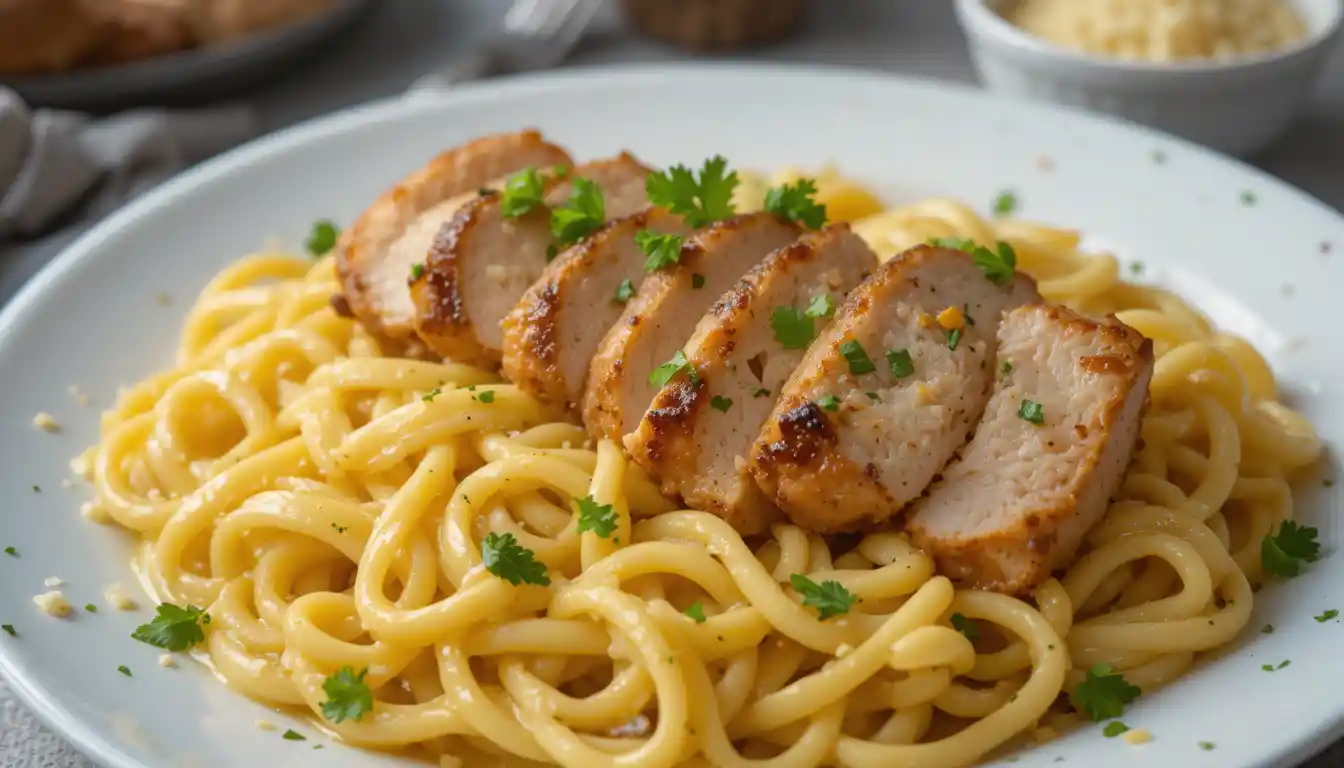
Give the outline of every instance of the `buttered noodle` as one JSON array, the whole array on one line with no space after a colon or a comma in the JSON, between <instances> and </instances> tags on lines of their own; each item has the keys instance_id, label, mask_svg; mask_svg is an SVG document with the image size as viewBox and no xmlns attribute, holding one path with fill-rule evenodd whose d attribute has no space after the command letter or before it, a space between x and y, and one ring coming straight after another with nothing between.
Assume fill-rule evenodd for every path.
<instances>
[{"instance_id":1,"label":"buttered noodle","mask_svg":"<svg viewBox=\"0 0 1344 768\"><path fill-rule=\"evenodd\" d=\"M332 309L333 263L275 255L252 256L223 271L203 292L187 319L174 367L126 391L104 419L102 442L92 450L97 505L143 538L140 566L149 588L163 601L209 607L207 656L230 687L268 704L321 713L324 678L344 667L367 671L377 704L370 715L327 726L352 745L400 749L450 765L681 766L963 766L1021 738L1045 739L1078 719L1056 703L1094 663L1108 662L1146 692L1179 676L1201 653L1230 642L1249 622L1262 537L1293 512L1288 475L1315 460L1321 448L1310 424L1278 402L1274 379L1263 359L1245 341L1219 333L1175 295L1122 282L1115 257L1079 253L1077 234L1013 220L984 220L956 201L934 200L868 216L855 227L884 256L937 235L1009 241L1044 296L1090 313L1113 313L1157 342L1158 359L1141 446L1120 494L1072 569L1040 586L1031 601L955 587L899 533L829 540L784 523L750 545L712 514L673 508L612 442L590 445L583 432L515 387L477 369L397 357ZM511 533L551 570L551 586L513 586L483 569L480 542L487 532ZM840 582L860 600L849 613L823 622L786 587L792 573ZM572 499L589 495L615 509L620 523L610 540L577 533ZM821 197L860 214L874 207L861 190L824 176ZM982 634L976 646L949 625L953 612L977 621ZM699 600L708 618L699 624L682 612Z\"/></svg>"}]
</instances>

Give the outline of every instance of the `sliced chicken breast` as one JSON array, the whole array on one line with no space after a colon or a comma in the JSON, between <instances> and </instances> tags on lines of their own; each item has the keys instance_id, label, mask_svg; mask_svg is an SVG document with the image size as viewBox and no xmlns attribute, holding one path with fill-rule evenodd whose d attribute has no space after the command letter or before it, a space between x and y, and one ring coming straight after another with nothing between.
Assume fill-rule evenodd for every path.
<instances>
[{"instance_id":1,"label":"sliced chicken breast","mask_svg":"<svg viewBox=\"0 0 1344 768\"><path fill-rule=\"evenodd\" d=\"M1000 378L975 436L925 497L912 505L907 527L915 542L936 558L940 572L974 587L1023 594L1044 581L1054 570L1070 565L1087 531L1101 519L1127 468L1138 437L1154 363L1152 342L1114 318L1097 321L1056 306L1031 305L1009 312L999 330Z\"/></svg>"},{"instance_id":2,"label":"sliced chicken breast","mask_svg":"<svg viewBox=\"0 0 1344 768\"><path fill-rule=\"evenodd\" d=\"M451 221L443 225L426 253L422 253L424 272L410 283L416 332L429 347L448 360L490 367L499 364L504 340L501 322L555 256L548 209L568 201L574 189L569 176L563 180L547 179L544 187L546 204L516 218L505 217L499 195L480 196L458 210ZM576 166L572 174L592 181L602 190L606 219L620 218L648 207L644 184L650 170L630 154Z\"/></svg>"},{"instance_id":3,"label":"sliced chicken breast","mask_svg":"<svg viewBox=\"0 0 1344 768\"><path fill-rule=\"evenodd\" d=\"M800 526L819 532L850 531L886 520L918 497L970 435L990 396L995 367L996 329L1005 311L1040 299L1032 279L1019 273L1006 275L1001 285L991 280L966 252L922 246L898 255L852 292L833 323L813 343L782 393L751 451L751 471L761 489Z\"/></svg>"},{"instance_id":4,"label":"sliced chicken breast","mask_svg":"<svg viewBox=\"0 0 1344 768\"><path fill-rule=\"evenodd\" d=\"M713 305L684 349L687 358L699 374L693 382L684 376L661 388L636 430L624 438L629 454L661 481L665 494L681 496L688 505L720 515L742 534L760 533L778 516L778 510L753 482L745 458L784 383L804 356L805 349L785 347L771 325L777 308L791 308L801 313L811 306L836 308L852 288L878 267L876 255L847 225L839 224L805 235L793 243L771 253ZM822 328L830 320L829 313L819 310L809 321Z\"/></svg>"},{"instance_id":5,"label":"sliced chicken breast","mask_svg":"<svg viewBox=\"0 0 1344 768\"><path fill-rule=\"evenodd\" d=\"M636 244L636 235L643 230L686 236L692 233L680 217L656 207L611 222L552 261L503 322L503 371L511 381L545 402L577 411L582 399L589 366L607 330L615 324L645 278L645 256Z\"/></svg>"},{"instance_id":6,"label":"sliced chicken breast","mask_svg":"<svg viewBox=\"0 0 1344 768\"><path fill-rule=\"evenodd\" d=\"M683 246L678 263L649 274L637 295L602 341L590 367L583 411L584 422L593 437L619 439L636 428L659 388L650 383L650 374L681 350L710 306L750 269L771 252L792 242L803 233L799 226L765 213L753 213L718 222L700 231Z\"/></svg>"},{"instance_id":7,"label":"sliced chicken breast","mask_svg":"<svg viewBox=\"0 0 1344 768\"><path fill-rule=\"evenodd\" d=\"M571 166L572 160L565 150L545 141L537 131L487 136L444 152L381 195L343 234L337 249L337 267L350 308L369 329L397 338L412 335L414 310L406 282L413 264L423 261L437 231L464 204L478 196L478 189L498 187L506 175L526 167Z\"/></svg>"}]
</instances>

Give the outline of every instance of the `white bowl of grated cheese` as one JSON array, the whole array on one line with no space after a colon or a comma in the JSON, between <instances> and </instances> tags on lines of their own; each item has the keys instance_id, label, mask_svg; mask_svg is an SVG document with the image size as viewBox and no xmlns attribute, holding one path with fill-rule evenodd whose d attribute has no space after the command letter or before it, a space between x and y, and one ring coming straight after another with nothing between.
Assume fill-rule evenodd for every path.
<instances>
[{"instance_id":1,"label":"white bowl of grated cheese","mask_svg":"<svg viewBox=\"0 0 1344 768\"><path fill-rule=\"evenodd\" d=\"M1344 8L1339 0L956 0L958 17L968 37L973 59L985 85L1000 92L1103 112L1147 124L1230 154L1247 155L1266 147L1289 127L1306 102L1324 61L1340 31ZM1044 34L1037 35L1017 25L1010 17Z\"/></svg>"}]
</instances>

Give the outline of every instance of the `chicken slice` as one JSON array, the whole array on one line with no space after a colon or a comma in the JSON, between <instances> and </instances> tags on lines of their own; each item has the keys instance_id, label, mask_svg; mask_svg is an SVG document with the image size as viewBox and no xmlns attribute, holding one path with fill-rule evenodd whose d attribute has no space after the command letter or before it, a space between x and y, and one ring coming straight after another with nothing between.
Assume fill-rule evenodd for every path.
<instances>
[{"instance_id":1,"label":"chicken slice","mask_svg":"<svg viewBox=\"0 0 1344 768\"><path fill-rule=\"evenodd\" d=\"M642 230L686 236L691 232L680 217L656 207L613 221L562 254L546 268L541 278L531 286L503 323L503 371L509 379L544 402L576 410L581 402L589 366L607 330L614 326L645 276L645 257L634 240Z\"/></svg>"},{"instance_id":2,"label":"chicken slice","mask_svg":"<svg viewBox=\"0 0 1344 768\"><path fill-rule=\"evenodd\" d=\"M337 267L350 308L368 328L398 338L412 335L414 310L406 283L413 264L423 260L440 225L464 204L478 197L478 189L501 186L500 178L528 166L543 167L572 165L571 157L562 149L545 141L537 131L486 136L444 152L382 194L343 235L338 246Z\"/></svg>"},{"instance_id":3,"label":"chicken slice","mask_svg":"<svg viewBox=\"0 0 1344 768\"><path fill-rule=\"evenodd\" d=\"M875 254L847 225L837 224L807 235L767 256L713 306L685 347L685 354L698 373L694 382L683 376L661 388L636 431L625 437L625 445L633 458L661 480L665 494L681 496L688 505L720 515L742 534L757 534L778 516L778 508L757 489L745 460L785 381L803 358L805 349L784 347L771 325L776 307L792 307L802 312L814 302L834 307L879 264ZM830 321L826 313L816 313L819 325Z\"/></svg>"},{"instance_id":4,"label":"chicken slice","mask_svg":"<svg viewBox=\"0 0 1344 768\"><path fill-rule=\"evenodd\" d=\"M940 572L974 587L1022 594L1044 581L1052 571L1070 565L1086 532L1101 519L1127 468L1138 437L1154 363L1152 342L1114 318L1097 321L1057 306L1031 305L1009 312L999 330L1000 380L973 439L923 499L911 506L907 527L916 543L935 556Z\"/></svg>"},{"instance_id":5,"label":"chicken slice","mask_svg":"<svg viewBox=\"0 0 1344 768\"><path fill-rule=\"evenodd\" d=\"M990 396L995 362L996 330L1005 311L1040 299L1032 279L1020 273L1008 276L1002 285L992 282L966 252L923 245L897 256L852 292L833 323L814 341L787 384L751 451L751 471L760 488L800 526L820 532L850 531L887 520L920 495L968 437Z\"/></svg>"},{"instance_id":6,"label":"chicken slice","mask_svg":"<svg viewBox=\"0 0 1344 768\"><path fill-rule=\"evenodd\" d=\"M702 230L686 242L675 265L662 268L647 277L634 300L629 303L615 325L607 332L589 369L583 412L584 422L593 437L618 439L636 428L658 389L649 380L650 374L680 351L709 307L739 279L769 253L794 241L803 231L795 225L766 213L753 213L718 222Z\"/></svg>"},{"instance_id":7,"label":"chicken slice","mask_svg":"<svg viewBox=\"0 0 1344 768\"><path fill-rule=\"evenodd\" d=\"M458 210L451 221L443 226L421 257L425 267L422 275L411 282L415 327L421 339L438 354L454 361L490 367L499 364L504 340L501 322L555 256L548 208L563 204L574 190L569 176L562 180L547 178L543 183L545 205L516 218L505 217L500 195L480 196ZM625 152L616 157L575 166L572 174L592 181L602 190L606 219L622 217L648 207L643 185L650 169Z\"/></svg>"}]
</instances>

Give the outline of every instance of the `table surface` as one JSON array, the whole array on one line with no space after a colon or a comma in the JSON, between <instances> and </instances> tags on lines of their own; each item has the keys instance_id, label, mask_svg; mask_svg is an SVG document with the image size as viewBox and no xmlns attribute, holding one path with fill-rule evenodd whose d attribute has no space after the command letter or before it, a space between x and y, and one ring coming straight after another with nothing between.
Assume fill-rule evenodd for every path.
<instances>
[{"instance_id":1,"label":"table surface","mask_svg":"<svg viewBox=\"0 0 1344 768\"><path fill-rule=\"evenodd\" d=\"M353 104L397 94L419 76L446 63L495 29L509 3L503 0L378 0L367 18L307 63L240 97L256 106L264 129L273 130ZM814 0L805 34L771 47L732 56L730 60L804 62L863 67L910 76L974 82L976 77L948 0ZM1274 147L1251 162L1337 208L1344 208L1344 52L1337 50L1329 63L1309 113ZM84 768L91 765L51 733L37 726L26 710L13 702L0 682L0 768ZM626 62L669 62L684 58L680 51L627 34L609 16L566 66L575 67ZM0 252L0 305L69 240L56 237L44 242ZM1307 764L1310 768L1344 765L1343 742Z\"/></svg>"}]
</instances>

